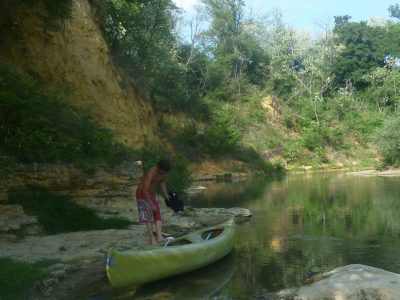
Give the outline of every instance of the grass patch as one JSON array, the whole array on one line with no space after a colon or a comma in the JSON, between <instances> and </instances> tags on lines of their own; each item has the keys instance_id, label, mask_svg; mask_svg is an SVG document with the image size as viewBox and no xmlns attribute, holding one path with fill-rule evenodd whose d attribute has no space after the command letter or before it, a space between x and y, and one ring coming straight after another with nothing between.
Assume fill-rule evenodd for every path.
<instances>
[{"instance_id":1,"label":"grass patch","mask_svg":"<svg viewBox=\"0 0 400 300\"><path fill-rule=\"evenodd\" d=\"M39 223L44 229L46 233L51 234L91 230L120 229L125 228L132 223L128 221L116 218L105 219L98 216L90 209L84 206L78 204L72 201L67 197L53 194L42 190L12 190L9 195L9 203L18 204L22 206L27 214L36 215Z\"/></svg>"},{"instance_id":2,"label":"grass patch","mask_svg":"<svg viewBox=\"0 0 400 300\"><path fill-rule=\"evenodd\" d=\"M44 277L46 273L43 267L39 264L33 264L24 262L16 261L12 259L8 258L0 258L0 299L4 300L25 299L25 295L26 291L33 287L34 283Z\"/></svg>"}]
</instances>

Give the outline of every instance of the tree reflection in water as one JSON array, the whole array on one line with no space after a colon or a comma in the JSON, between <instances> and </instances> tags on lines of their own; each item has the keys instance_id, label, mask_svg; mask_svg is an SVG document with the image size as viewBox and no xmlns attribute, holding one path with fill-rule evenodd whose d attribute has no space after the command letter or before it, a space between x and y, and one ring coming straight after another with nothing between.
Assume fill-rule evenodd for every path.
<instances>
[{"instance_id":1,"label":"tree reflection in water","mask_svg":"<svg viewBox=\"0 0 400 300\"><path fill-rule=\"evenodd\" d=\"M329 271L337 267L353 263L359 263L384 269L393 272L400 273L400 203L400 178L378 178L349 176L343 173L320 174L290 175L283 180L209 185L209 190L192 199L192 203L196 201L196 206L221 207L241 206L253 210L253 219L248 223L238 226L236 249L238 269L233 279L218 293L234 299L250 299L259 297L264 293L304 285L309 277L317 273Z\"/></svg>"}]
</instances>

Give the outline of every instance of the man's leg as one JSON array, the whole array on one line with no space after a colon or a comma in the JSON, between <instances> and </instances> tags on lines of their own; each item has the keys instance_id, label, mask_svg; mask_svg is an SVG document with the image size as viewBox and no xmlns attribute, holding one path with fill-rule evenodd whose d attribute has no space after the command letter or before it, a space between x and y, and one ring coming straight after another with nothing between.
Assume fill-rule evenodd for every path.
<instances>
[{"instance_id":1,"label":"man's leg","mask_svg":"<svg viewBox=\"0 0 400 300\"><path fill-rule=\"evenodd\" d=\"M157 242L160 243L165 241L164 237L163 239L161 228L162 222L161 220L156 220L156 230L157 238Z\"/></svg>"},{"instance_id":2,"label":"man's leg","mask_svg":"<svg viewBox=\"0 0 400 300\"><path fill-rule=\"evenodd\" d=\"M146 222L146 226L148 234L149 240L149 244L153 245L157 243L154 237L153 232L153 227L151 222Z\"/></svg>"}]
</instances>

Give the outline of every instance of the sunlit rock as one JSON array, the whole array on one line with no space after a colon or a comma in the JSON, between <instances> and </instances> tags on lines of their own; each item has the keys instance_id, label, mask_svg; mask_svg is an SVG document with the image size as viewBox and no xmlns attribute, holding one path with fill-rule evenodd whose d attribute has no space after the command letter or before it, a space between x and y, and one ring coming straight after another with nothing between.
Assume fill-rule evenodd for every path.
<instances>
[{"instance_id":1,"label":"sunlit rock","mask_svg":"<svg viewBox=\"0 0 400 300\"><path fill-rule=\"evenodd\" d=\"M386 299L391 300L400 299L400 274L390 272L376 268L359 264L353 264L337 268L329 272L313 277L313 283L299 288L281 291L274 295L266 295L265 299L304 299L311 300L328 299L365 300L372 299Z\"/></svg>"}]
</instances>

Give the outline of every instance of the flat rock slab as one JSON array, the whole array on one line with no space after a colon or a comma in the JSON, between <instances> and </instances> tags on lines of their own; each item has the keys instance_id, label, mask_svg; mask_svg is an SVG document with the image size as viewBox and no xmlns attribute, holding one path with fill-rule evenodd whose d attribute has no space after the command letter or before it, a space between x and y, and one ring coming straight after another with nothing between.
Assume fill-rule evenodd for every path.
<instances>
[{"instance_id":1,"label":"flat rock slab","mask_svg":"<svg viewBox=\"0 0 400 300\"><path fill-rule=\"evenodd\" d=\"M64 262L71 261L78 259L96 259L106 257L108 249L111 247L119 249L134 249L147 243L146 237L145 227L138 225L126 230L116 230L112 229L82 232L76 232L53 235L45 236L30 236L25 238L19 242L4 242L0 243L0 257L8 257L19 260L31 262L37 262L43 260L59 260Z\"/></svg>"},{"instance_id":2,"label":"flat rock slab","mask_svg":"<svg viewBox=\"0 0 400 300\"><path fill-rule=\"evenodd\" d=\"M315 282L309 285L296 289L285 290L277 293L275 297L266 297L266 299L279 299L318 300L322 299L331 300L375 300L379 299L392 300L400 299L400 274L390 272L376 268L359 264L353 264L337 268L329 272L314 277Z\"/></svg>"}]
</instances>

